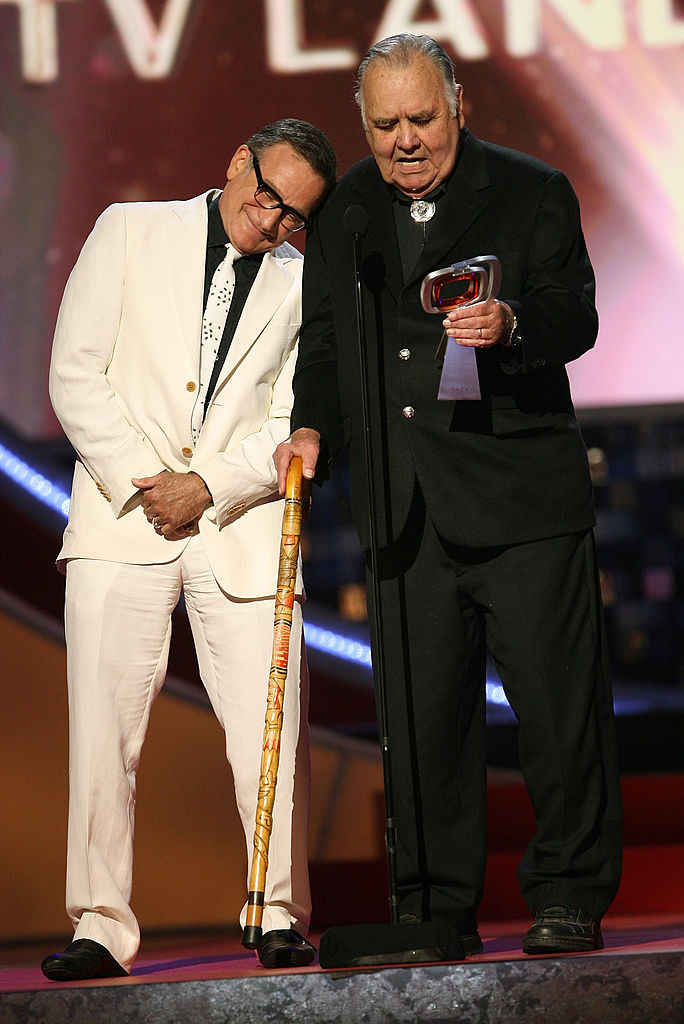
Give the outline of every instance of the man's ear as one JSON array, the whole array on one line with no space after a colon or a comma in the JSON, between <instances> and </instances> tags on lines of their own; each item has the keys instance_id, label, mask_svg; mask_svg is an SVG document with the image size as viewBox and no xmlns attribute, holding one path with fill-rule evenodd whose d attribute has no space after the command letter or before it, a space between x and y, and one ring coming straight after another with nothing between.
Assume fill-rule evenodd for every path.
<instances>
[{"instance_id":1,"label":"man's ear","mask_svg":"<svg viewBox=\"0 0 684 1024\"><path fill-rule=\"evenodd\" d=\"M461 129L465 128L465 118L463 106L463 88L461 84L457 85L458 91L457 120Z\"/></svg>"},{"instance_id":2,"label":"man's ear","mask_svg":"<svg viewBox=\"0 0 684 1024\"><path fill-rule=\"evenodd\" d=\"M249 163L251 159L251 152L247 146L243 143L235 152L229 164L226 174L227 181L229 181L237 174L245 168Z\"/></svg>"}]
</instances>

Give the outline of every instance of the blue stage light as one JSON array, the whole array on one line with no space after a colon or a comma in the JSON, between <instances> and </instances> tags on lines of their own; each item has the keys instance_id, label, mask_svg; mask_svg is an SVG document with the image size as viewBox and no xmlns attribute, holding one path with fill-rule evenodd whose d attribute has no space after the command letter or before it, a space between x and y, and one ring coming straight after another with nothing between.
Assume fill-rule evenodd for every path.
<instances>
[{"instance_id":1,"label":"blue stage light","mask_svg":"<svg viewBox=\"0 0 684 1024\"><path fill-rule=\"evenodd\" d=\"M63 515L65 519L68 515L70 500L69 496L46 477L0 444L0 470L8 477L42 503Z\"/></svg>"},{"instance_id":2,"label":"blue stage light","mask_svg":"<svg viewBox=\"0 0 684 1024\"><path fill-rule=\"evenodd\" d=\"M364 666L371 670L372 662L370 645L336 632L332 630L318 626L309 621L304 621L304 628L305 640L309 648L337 657L345 661ZM486 679L486 698L488 704L501 708L510 708L501 681Z\"/></svg>"},{"instance_id":3,"label":"blue stage light","mask_svg":"<svg viewBox=\"0 0 684 1024\"><path fill-rule=\"evenodd\" d=\"M304 626L305 639L308 646L315 650L331 654L344 660L371 668L371 654L370 645L316 625L306 620Z\"/></svg>"},{"instance_id":4,"label":"blue stage light","mask_svg":"<svg viewBox=\"0 0 684 1024\"><path fill-rule=\"evenodd\" d=\"M509 706L503 687L500 682L493 682L487 679L486 688L486 694L487 702L498 706L505 707Z\"/></svg>"},{"instance_id":5,"label":"blue stage light","mask_svg":"<svg viewBox=\"0 0 684 1024\"><path fill-rule=\"evenodd\" d=\"M70 500L69 496L45 476L0 444L0 471L42 503L61 514L66 520L68 516ZM372 669L370 645L357 639L317 625L309 621L304 622L304 632L307 645L313 649L355 664ZM508 703L500 683L495 683L487 680L487 701L492 704L505 707Z\"/></svg>"}]
</instances>

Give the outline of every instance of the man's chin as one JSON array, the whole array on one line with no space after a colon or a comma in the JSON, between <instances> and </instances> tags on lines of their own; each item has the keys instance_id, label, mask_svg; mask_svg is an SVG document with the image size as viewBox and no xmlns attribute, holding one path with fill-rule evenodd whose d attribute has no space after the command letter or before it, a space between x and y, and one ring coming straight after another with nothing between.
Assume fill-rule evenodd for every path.
<instances>
[{"instance_id":1,"label":"man's chin","mask_svg":"<svg viewBox=\"0 0 684 1024\"><path fill-rule=\"evenodd\" d=\"M278 238L270 239L247 217L236 229L234 233L235 237L231 239L233 245L244 255L255 255L266 252L278 245Z\"/></svg>"},{"instance_id":2,"label":"man's chin","mask_svg":"<svg viewBox=\"0 0 684 1024\"><path fill-rule=\"evenodd\" d=\"M233 243L235 248L243 255L257 255L275 247L276 242L272 242L262 236L250 236L249 238L241 237L238 241Z\"/></svg>"},{"instance_id":3,"label":"man's chin","mask_svg":"<svg viewBox=\"0 0 684 1024\"><path fill-rule=\"evenodd\" d=\"M397 171L393 177L393 182L403 193L412 198L419 198L429 192L435 185L435 179L423 173L414 173Z\"/></svg>"},{"instance_id":4,"label":"man's chin","mask_svg":"<svg viewBox=\"0 0 684 1024\"><path fill-rule=\"evenodd\" d=\"M408 197L412 199L419 199L431 191L434 186L434 182L424 183L403 182L395 181L396 186Z\"/></svg>"}]
</instances>

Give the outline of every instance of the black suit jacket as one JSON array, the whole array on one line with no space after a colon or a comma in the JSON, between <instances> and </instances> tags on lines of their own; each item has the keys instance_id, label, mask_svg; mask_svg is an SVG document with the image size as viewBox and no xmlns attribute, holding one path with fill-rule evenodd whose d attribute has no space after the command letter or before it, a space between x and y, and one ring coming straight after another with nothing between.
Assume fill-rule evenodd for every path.
<instances>
[{"instance_id":1,"label":"black suit jacket","mask_svg":"<svg viewBox=\"0 0 684 1024\"><path fill-rule=\"evenodd\" d=\"M390 193L371 157L358 163L346 174L317 218L307 243L303 289L303 319L291 426L318 428L331 456L345 443L350 444L352 503L363 546L368 546L369 533L351 236L343 230L344 211L353 203L363 206L370 224L362 240L362 269L379 544L383 546L400 536L418 480L431 516L441 534L453 543L475 546L509 544L572 532L594 523L586 450L574 415L565 364L593 346L598 324L594 303L594 278L582 234L577 199L565 175L533 158L480 141L465 130L437 224L410 279L403 282ZM454 262L489 253L499 256L503 273L499 295L515 311L523 341L518 349L495 346L477 353L481 401L437 401L441 367L434 357L442 334L442 316L424 313L418 295L424 274ZM410 405L415 414L409 419L401 411ZM409 349L410 358L398 358L401 349Z\"/></svg>"}]
</instances>

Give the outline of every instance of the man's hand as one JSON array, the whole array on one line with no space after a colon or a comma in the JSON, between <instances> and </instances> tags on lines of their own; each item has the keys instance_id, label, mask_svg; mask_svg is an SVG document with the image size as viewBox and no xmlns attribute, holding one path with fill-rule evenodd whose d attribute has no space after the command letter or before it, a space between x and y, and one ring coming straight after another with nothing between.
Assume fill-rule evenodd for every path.
<instances>
[{"instance_id":1,"label":"man's hand","mask_svg":"<svg viewBox=\"0 0 684 1024\"><path fill-rule=\"evenodd\" d=\"M284 496L286 489L287 471L293 456L302 456L302 475L304 479L313 479L320 450L320 434L312 428L299 428L288 438L277 447L273 455L273 459L278 473L278 479L279 493Z\"/></svg>"},{"instance_id":2,"label":"man's hand","mask_svg":"<svg viewBox=\"0 0 684 1024\"><path fill-rule=\"evenodd\" d=\"M507 345L513 323L513 312L507 304L495 299L489 299L487 301L456 309L448 313L443 322L446 334L462 346L484 348L499 344Z\"/></svg>"},{"instance_id":3,"label":"man's hand","mask_svg":"<svg viewBox=\"0 0 684 1024\"><path fill-rule=\"evenodd\" d=\"M179 473L163 471L155 476L144 478L132 478L132 484L143 492L141 504L147 518L157 533L171 540L183 539L191 532L200 516L212 503L212 497L202 478L197 473Z\"/></svg>"}]
</instances>

